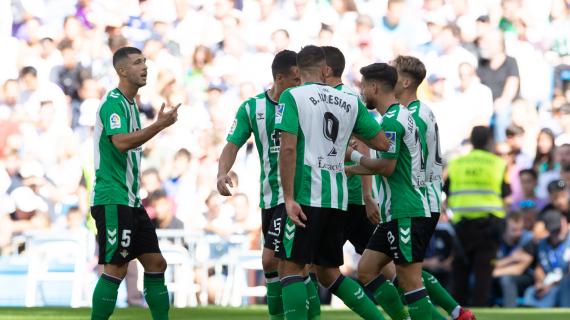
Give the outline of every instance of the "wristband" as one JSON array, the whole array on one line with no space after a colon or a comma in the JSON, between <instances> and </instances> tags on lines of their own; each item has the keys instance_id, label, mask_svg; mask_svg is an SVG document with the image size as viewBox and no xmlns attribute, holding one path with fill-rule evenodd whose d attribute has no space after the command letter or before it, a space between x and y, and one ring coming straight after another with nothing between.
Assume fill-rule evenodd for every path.
<instances>
[{"instance_id":1,"label":"wristband","mask_svg":"<svg viewBox=\"0 0 570 320\"><path fill-rule=\"evenodd\" d=\"M361 153L355 150L351 153L350 160L357 163L358 164L360 164L361 158L364 156Z\"/></svg>"}]
</instances>

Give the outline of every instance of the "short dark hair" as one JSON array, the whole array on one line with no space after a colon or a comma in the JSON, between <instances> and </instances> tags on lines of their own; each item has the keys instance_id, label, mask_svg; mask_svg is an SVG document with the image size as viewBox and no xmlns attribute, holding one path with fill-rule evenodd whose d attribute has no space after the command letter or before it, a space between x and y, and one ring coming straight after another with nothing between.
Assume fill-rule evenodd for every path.
<instances>
[{"instance_id":1,"label":"short dark hair","mask_svg":"<svg viewBox=\"0 0 570 320\"><path fill-rule=\"evenodd\" d=\"M25 67L24 67L20 70L19 77L22 78L27 75L32 75L33 77L37 77L37 69L31 66L27 66Z\"/></svg>"},{"instance_id":2,"label":"short dark hair","mask_svg":"<svg viewBox=\"0 0 570 320\"><path fill-rule=\"evenodd\" d=\"M181 148L176 152L174 157L177 158L182 157L186 157L189 161L192 157L192 156L190 152L185 148Z\"/></svg>"},{"instance_id":3,"label":"short dark hair","mask_svg":"<svg viewBox=\"0 0 570 320\"><path fill-rule=\"evenodd\" d=\"M519 211L511 211L507 214L506 219L508 220L519 221L523 219L524 217L523 213Z\"/></svg>"},{"instance_id":4,"label":"short dark hair","mask_svg":"<svg viewBox=\"0 0 570 320\"><path fill-rule=\"evenodd\" d=\"M385 90L390 91L394 90L398 79L397 69L391 66L386 63L374 63L360 69L360 73L362 74L364 80L369 81L371 80L380 82L383 86Z\"/></svg>"},{"instance_id":5,"label":"short dark hair","mask_svg":"<svg viewBox=\"0 0 570 320\"><path fill-rule=\"evenodd\" d=\"M478 149L486 149L491 141L493 137L493 136L492 132L490 128L486 126L475 126L472 130L470 137L470 141L473 146L473 148Z\"/></svg>"},{"instance_id":6,"label":"short dark hair","mask_svg":"<svg viewBox=\"0 0 570 320\"><path fill-rule=\"evenodd\" d=\"M281 74L288 75L291 71L291 67L297 66L297 53L293 51L289 50L282 50L276 54L273 60L271 67L273 79L276 80L277 74Z\"/></svg>"},{"instance_id":7,"label":"short dark hair","mask_svg":"<svg viewBox=\"0 0 570 320\"><path fill-rule=\"evenodd\" d=\"M297 55L297 65L300 70L304 70L316 67L320 64L326 63L324 50L321 47L313 45L309 45L302 48Z\"/></svg>"},{"instance_id":8,"label":"short dark hair","mask_svg":"<svg viewBox=\"0 0 570 320\"><path fill-rule=\"evenodd\" d=\"M152 205L153 204L158 200L165 198L168 198L167 194L164 190L160 189L158 189L150 194L148 197L148 203Z\"/></svg>"},{"instance_id":9,"label":"short dark hair","mask_svg":"<svg viewBox=\"0 0 570 320\"><path fill-rule=\"evenodd\" d=\"M113 65L116 70L118 68L118 64L124 59L128 57L128 55L133 54L142 54L141 50L137 48L133 47L130 47L126 46L128 47L123 47L117 50L113 55Z\"/></svg>"},{"instance_id":10,"label":"short dark hair","mask_svg":"<svg viewBox=\"0 0 570 320\"><path fill-rule=\"evenodd\" d=\"M321 46L325 54L326 63L332 70L334 77L341 77L345 67L345 58L343 54L339 48L331 46Z\"/></svg>"},{"instance_id":11,"label":"short dark hair","mask_svg":"<svg viewBox=\"0 0 570 320\"><path fill-rule=\"evenodd\" d=\"M505 133L507 137L512 137L520 135L524 135L525 131L522 127L512 124L506 128Z\"/></svg>"},{"instance_id":12,"label":"short dark hair","mask_svg":"<svg viewBox=\"0 0 570 320\"><path fill-rule=\"evenodd\" d=\"M396 69L401 73L405 74L413 79L413 80L417 88L426 77L426 68L423 62L419 59L415 57L411 56L405 56L399 55L393 60L393 64Z\"/></svg>"},{"instance_id":13,"label":"short dark hair","mask_svg":"<svg viewBox=\"0 0 570 320\"><path fill-rule=\"evenodd\" d=\"M530 175L531 176L536 180L538 179L538 175L536 171L537 170L535 170L531 168L526 168L528 169L524 169L520 170L519 175L519 177L521 177L526 174Z\"/></svg>"}]
</instances>

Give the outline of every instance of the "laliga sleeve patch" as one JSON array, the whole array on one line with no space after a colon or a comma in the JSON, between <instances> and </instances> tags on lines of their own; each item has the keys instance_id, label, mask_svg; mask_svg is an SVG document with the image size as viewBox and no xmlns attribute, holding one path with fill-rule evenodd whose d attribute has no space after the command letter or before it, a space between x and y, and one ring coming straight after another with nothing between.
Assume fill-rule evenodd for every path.
<instances>
[{"instance_id":1,"label":"laliga sleeve patch","mask_svg":"<svg viewBox=\"0 0 570 320\"><path fill-rule=\"evenodd\" d=\"M397 133L394 131L386 131L385 133L387 138L390 142L390 146L387 152L390 153L395 153L396 151L396 141Z\"/></svg>"},{"instance_id":2,"label":"laliga sleeve patch","mask_svg":"<svg viewBox=\"0 0 570 320\"><path fill-rule=\"evenodd\" d=\"M282 122L282 118L285 106L285 104L281 103L277 105L275 113L275 122L276 124L280 124Z\"/></svg>"},{"instance_id":3,"label":"laliga sleeve patch","mask_svg":"<svg viewBox=\"0 0 570 320\"><path fill-rule=\"evenodd\" d=\"M112 113L110 117L110 128L113 129L117 129L121 128L121 120L119 115L115 113Z\"/></svg>"}]
</instances>

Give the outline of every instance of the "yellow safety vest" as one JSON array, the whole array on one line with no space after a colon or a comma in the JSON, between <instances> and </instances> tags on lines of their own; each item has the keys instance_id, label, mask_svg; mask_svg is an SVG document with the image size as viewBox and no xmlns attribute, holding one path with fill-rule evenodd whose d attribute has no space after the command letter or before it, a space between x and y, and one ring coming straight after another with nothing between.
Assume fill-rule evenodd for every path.
<instances>
[{"instance_id":1,"label":"yellow safety vest","mask_svg":"<svg viewBox=\"0 0 570 320\"><path fill-rule=\"evenodd\" d=\"M450 161L448 168L449 178L450 182L448 200L448 206L453 212L452 222L456 223L463 219L472 219L488 217L490 214L503 219L505 215L504 203L501 195L502 187L506 171L506 162L499 157L489 152L476 149L466 155Z\"/></svg>"}]
</instances>

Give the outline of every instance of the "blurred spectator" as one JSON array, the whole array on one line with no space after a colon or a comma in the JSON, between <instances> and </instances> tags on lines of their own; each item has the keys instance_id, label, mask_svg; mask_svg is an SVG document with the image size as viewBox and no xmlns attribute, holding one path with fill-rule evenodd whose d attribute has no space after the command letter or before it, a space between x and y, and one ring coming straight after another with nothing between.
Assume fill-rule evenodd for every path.
<instances>
[{"instance_id":1,"label":"blurred spectator","mask_svg":"<svg viewBox=\"0 0 570 320\"><path fill-rule=\"evenodd\" d=\"M502 33L496 30L483 34L479 41L480 59L477 73L482 83L490 88L492 92L494 103L494 110L495 114L494 123L495 140L499 142L505 140L505 129L510 124L511 104L519 95L520 80L517 62L513 57L506 55L505 48L505 41Z\"/></svg>"},{"instance_id":2,"label":"blurred spectator","mask_svg":"<svg viewBox=\"0 0 570 320\"><path fill-rule=\"evenodd\" d=\"M453 100L456 101L456 107L460 108L462 116L458 121L463 121L463 131L461 135L462 139L468 139L472 127L479 125L489 126L493 112L493 101L492 94L489 88L481 83L477 75L474 65L469 63L461 63L458 68L459 83L454 92Z\"/></svg>"},{"instance_id":3,"label":"blurred spectator","mask_svg":"<svg viewBox=\"0 0 570 320\"><path fill-rule=\"evenodd\" d=\"M523 295L525 289L533 284L533 274L528 268L533 259L530 256L522 255L517 251L522 249L522 247L532 240L532 233L524 229L524 222L523 215L519 212L515 211L507 214L505 232L502 238L497 255L497 259L494 264L493 276L500 289L503 307L508 308L513 308L518 305L517 298Z\"/></svg>"},{"instance_id":4,"label":"blurred spectator","mask_svg":"<svg viewBox=\"0 0 570 320\"><path fill-rule=\"evenodd\" d=\"M564 180L554 180L548 184L547 188L549 195L549 203L545 206L541 215L552 210L558 210L561 214L570 219L570 196L569 192L568 185Z\"/></svg>"},{"instance_id":5,"label":"blurred spectator","mask_svg":"<svg viewBox=\"0 0 570 320\"><path fill-rule=\"evenodd\" d=\"M24 120L36 121L41 108L42 103L49 102L53 103L55 121L54 122L54 126L69 126L68 109L68 105L63 92L57 85L52 82L41 82L39 81L36 69L28 66L21 69L19 78L23 89L20 94L19 100L23 107L23 112L25 116Z\"/></svg>"},{"instance_id":6,"label":"blurred spectator","mask_svg":"<svg viewBox=\"0 0 570 320\"><path fill-rule=\"evenodd\" d=\"M558 307L570 307L570 271L569 269L570 257L567 253L570 248L570 235L568 231L568 220L556 210L549 210L543 217L549 236L538 243L536 259L537 263L535 271L534 282L534 286L526 290L525 295L525 304L531 306L545 308Z\"/></svg>"},{"instance_id":7,"label":"blurred spectator","mask_svg":"<svg viewBox=\"0 0 570 320\"><path fill-rule=\"evenodd\" d=\"M46 202L31 189L28 187L19 187L10 193L10 199L13 204L12 212L8 212L8 215L3 215L1 223L6 233L14 236L28 231L46 229L50 226L50 220L47 213L48 209Z\"/></svg>"},{"instance_id":8,"label":"blurred spectator","mask_svg":"<svg viewBox=\"0 0 570 320\"><path fill-rule=\"evenodd\" d=\"M547 203L545 199L539 198L536 195L536 190L538 179L538 175L534 169L524 169L519 171L519 178L521 190L521 196L513 199L513 203L510 210L518 211L524 209L533 209L537 211L541 211L545 207Z\"/></svg>"},{"instance_id":9,"label":"blurred spectator","mask_svg":"<svg viewBox=\"0 0 570 320\"><path fill-rule=\"evenodd\" d=\"M525 153L523 149L524 145L525 132L525 128L514 125L509 125L511 126L507 127L505 133L506 137L506 141L510 148L513 154L516 166L520 169L526 169L532 167L532 160L531 156Z\"/></svg>"},{"instance_id":10,"label":"blurred spectator","mask_svg":"<svg viewBox=\"0 0 570 320\"><path fill-rule=\"evenodd\" d=\"M154 212L155 217L153 221L157 229L183 229L184 225L182 221L176 217L172 202L168 197L166 193L162 190L157 190L150 194L148 198L148 206L152 208Z\"/></svg>"},{"instance_id":11,"label":"blurred spectator","mask_svg":"<svg viewBox=\"0 0 570 320\"><path fill-rule=\"evenodd\" d=\"M537 142L535 158L533 162L533 169L539 174L556 169L559 169L559 164L555 160L555 138L554 134L551 129L546 128L542 128L537 138Z\"/></svg>"},{"instance_id":12,"label":"blurred spectator","mask_svg":"<svg viewBox=\"0 0 570 320\"><path fill-rule=\"evenodd\" d=\"M547 187L549 183L555 180L561 179L566 173L570 173L570 141L562 140L558 138L556 142L556 154L555 156L558 161L559 165L555 165L553 169L542 173L539 177L539 181L537 191L537 195L542 198L546 198L548 196L548 192Z\"/></svg>"}]
</instances>

